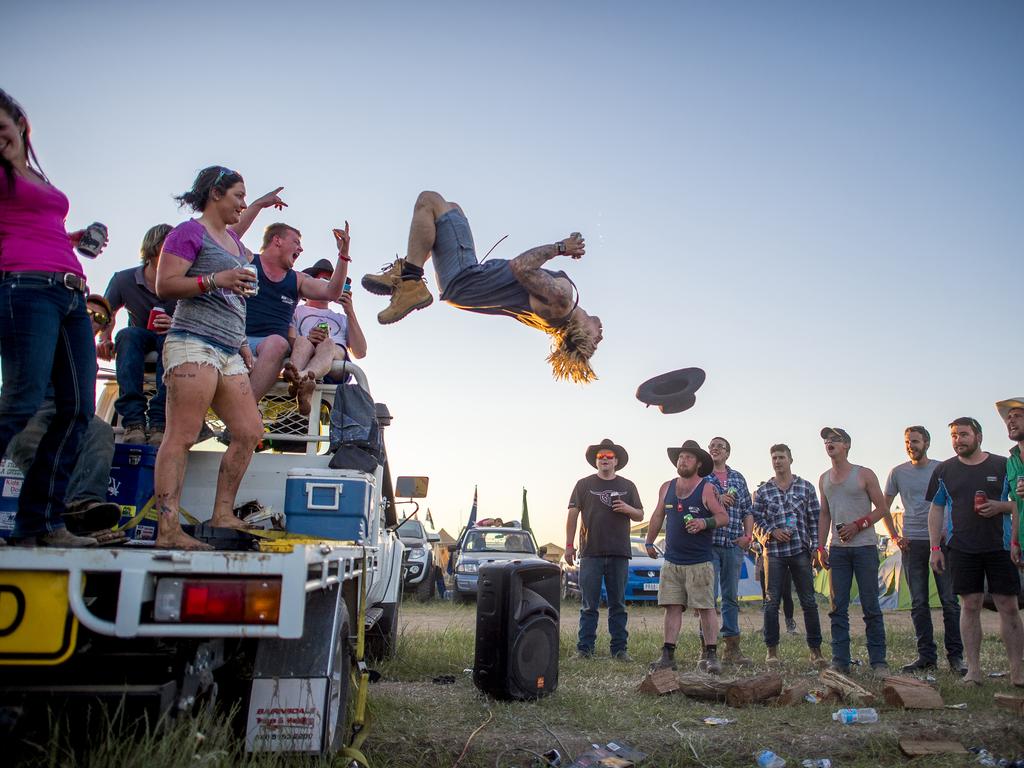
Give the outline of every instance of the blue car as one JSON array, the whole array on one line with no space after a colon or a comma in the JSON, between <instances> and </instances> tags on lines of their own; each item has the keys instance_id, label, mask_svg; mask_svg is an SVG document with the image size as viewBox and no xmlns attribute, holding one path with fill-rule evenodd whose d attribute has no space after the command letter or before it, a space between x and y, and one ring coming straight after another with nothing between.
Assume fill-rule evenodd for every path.
<instances>
[{"instance_id":1,"label":"blue car","mask_svg":"<svg viewBox=\"0 0 1024 768\"><path fill-rule=\"evenodd\" d=\"M650 558L646 552L645 539L640 537L631 537L632 556L629 562L625 597L626 601L656 601L662 560L662 551L656 543L658 558ZM580 599L578 560L570 567L563 559L561 563L562 571L562 599ZM604 584L602 582L601 600L604 604L608 601Z\"/></svg>"}]
</instances>

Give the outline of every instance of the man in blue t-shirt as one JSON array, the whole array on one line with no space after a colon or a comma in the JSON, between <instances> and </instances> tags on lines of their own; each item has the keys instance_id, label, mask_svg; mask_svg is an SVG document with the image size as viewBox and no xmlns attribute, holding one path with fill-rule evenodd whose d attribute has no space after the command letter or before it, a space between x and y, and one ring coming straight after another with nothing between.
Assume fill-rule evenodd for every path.
<instances>
[{"instance_id":1,"label":"man in blue t-shirt","mask_svg":"<svg viewBox=\"0 0 1024 768\"><path fill-rule=\"evenodd\" d=\"M266 228L260 253L253 258L258 278L258 293L246 299L246 328L247 344L255 361L250 372L250 384L257 403L270 391L282 370L283 361L290 351L289 331L299 298L330 301L337 301L341 295L349 261L349 231L347 222L344 230L333 230L338 250L337 265L329 281L316 279L292 268L302 251L300 231L288 224L274 223ZM290 381L290 393L298 399L301 407L304 397L307 403L316 385L314 377L304 377L297 382L289 369L285 371L285 378Z\"/></svg>"},{"instance_id":2,"label":"man in blue t-shirt","mask_svg":"<svg viewBox=\"0 0 1024 768\"><path fill-rule=\"evenodd\" d=\"M967 669L964 681L981 685L984 679L980 664L981 630L980 617L986 586L1000 615L1000 632L1007 651L1011 683L1024 688L1024 631L1018 609L1019 579L1009 554L1011 502L1007 501L1006 458L981 451L982 428L975 418L961 417L950 423L952 443L956 456L940 464L933 473L925 498L931 505L929 513L930 563L934 571L941 573L949 569L954 592L961 597L961 632ZM944 529L948 556L942 546Z\"/></svg>"},{"instance_id":3,"label":"man in blue t-shirt","mask_svg":"<svg viewBox=\"0 0 1024 768\"><path fill-rule=\"evenodd\" d=\"M665 608L664 627L664 642L661 658L652 664L652 668L675 668L674 653L684 610L689 606L697 612L705 644L697 669L713 674L722 672L717 656L718 621L715 606L712 554L713 529L729 525L729 514L721 503L715 486L706 478L714 469L713 459L696 441L686 440L681 447L668 449L669 459L677 469L678 477L662 484L646 538L647 552L652 557L658 556L653 544L664 524L666 536L664 557L666 561L662 567L659 582L658 603Z\"/></svg>"}]
</instances>

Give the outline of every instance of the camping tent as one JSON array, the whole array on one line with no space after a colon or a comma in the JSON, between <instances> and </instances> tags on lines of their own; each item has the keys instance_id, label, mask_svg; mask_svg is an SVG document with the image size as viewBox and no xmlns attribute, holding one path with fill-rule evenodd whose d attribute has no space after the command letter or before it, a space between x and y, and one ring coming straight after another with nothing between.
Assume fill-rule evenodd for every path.
<instances>
[{"instance_id":1,"label":"camping tent","mask_svg":"<svg viewBox=\"0 0 1024 768\"><path fill-rule=\"evenodd\" d=\"M881 610L909 610L911 606L911 595L905 574L903 573L901 552L897 550L891 554L881 556L878 574L878 585ZM829 576L827 571L820 571L815 578L815 587L817 592L826 596L830 596ZM934 576L932 574L929 583L929 606L935 608L941 607ZM855 579L851 589L851 602L857 601L858 589Z\"/></svg>"}]
</instances>

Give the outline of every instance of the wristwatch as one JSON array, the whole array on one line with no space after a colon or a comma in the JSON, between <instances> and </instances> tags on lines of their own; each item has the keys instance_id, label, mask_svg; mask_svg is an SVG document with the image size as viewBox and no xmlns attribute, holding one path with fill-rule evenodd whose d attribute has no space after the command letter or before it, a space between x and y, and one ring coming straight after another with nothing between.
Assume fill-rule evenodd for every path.
<instances>
[{"instance_id":1,"label":"wristwatch","mask_svg":"<svg viewBox=\"0 0 1024 768\"><path fill-rule=\"evenodd\" d=\"M562 254L566 253L566 246L564 241L559 241L555 244L556 246L557 253Z\"/></svg>"}]
</instances>

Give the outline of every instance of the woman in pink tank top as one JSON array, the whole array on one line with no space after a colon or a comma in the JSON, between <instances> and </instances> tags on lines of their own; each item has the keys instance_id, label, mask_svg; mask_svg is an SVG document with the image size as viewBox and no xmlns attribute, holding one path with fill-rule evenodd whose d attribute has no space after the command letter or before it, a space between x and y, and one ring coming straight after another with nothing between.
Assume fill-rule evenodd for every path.
<instances>
[{"instance_id":1,"label":"woman in pink tank top","mask_svg":"<svg viewBox=\"0 0 1024 768\"><path fill-rule=\"evenodd\" d=\"M47 397L52 397L57 410L23 482L13 531L0 531L17 544L70 547L96 545L96 539L71 535L63 525L64 499L70 474L77 460L80 441L94 413L96 360L92 329L87 312L85 276L72 247L82 233L67 233L64 223L69 207L67 198L44 176L30 141L30 126L23 108L4 91L0 90L0 313L0 345L4 377L0 394L0 457Z\"/></svg>"}]
</instances>

